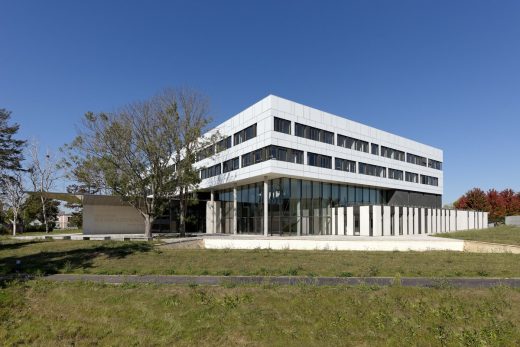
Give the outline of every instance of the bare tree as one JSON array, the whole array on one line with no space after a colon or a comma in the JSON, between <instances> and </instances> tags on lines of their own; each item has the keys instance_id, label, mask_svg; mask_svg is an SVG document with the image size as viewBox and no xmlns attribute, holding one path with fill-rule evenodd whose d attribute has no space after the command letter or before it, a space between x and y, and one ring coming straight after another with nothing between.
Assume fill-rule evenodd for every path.
<instances>
[{"instance_id":1,"label":"bare tree","mask_svg":"<svg viewBox=\"0 0 520 347\"><path fill-rule=\"evenodd\" d=\"M24 201L26 197L26 193L24 188L23 175L23 171L14 171L10 174L3 177L7 177L4 182L4 190L3 201L7 208L11 211L12 215L10 221L12 224L12 232L13 236L16 236L17 230L17 223L20 210Z\"/></svg>"},{"instance_id":2,"label":"bare tree","mask_svg":"<svg viewBox=\"0 0 520 347\"><path fill-rule=\"evenodd\" d=\"M58 167L53 157L48 150L41 161L40 156L39 147L36 142L32 142L29 147L31 162L30 166L28 170L29 174L29 178L33 186L34 194L38 194L41 204L43 220L47 234L49 231L49 220L46 208L49 199L47 194L53 189L58 178Z\"/></svg>"},{"instance_id":3,"label":"bare tree","mask_svg":"<svg viewBox=\"0 0 520 347\"><path fill-rule=\"evenodd\" d=\"M183 199L188 199L187 189L192 189L201 181L193 166L195 159L195 151L206 143L201 137L204 129L210 121L207 115L208 103L205 97L191 90L167 90L148 100L131 104L114 113L86 113L78 136L70 145L66 146L71 171L79 182L88 183L116 195L139 211L145 222L145 236L152 237L151 230L155 218L163 213L169 202L175 196L179 196ZM181 225L185 222L186 211L181 203Z\"/></svg>"}]
</instances>

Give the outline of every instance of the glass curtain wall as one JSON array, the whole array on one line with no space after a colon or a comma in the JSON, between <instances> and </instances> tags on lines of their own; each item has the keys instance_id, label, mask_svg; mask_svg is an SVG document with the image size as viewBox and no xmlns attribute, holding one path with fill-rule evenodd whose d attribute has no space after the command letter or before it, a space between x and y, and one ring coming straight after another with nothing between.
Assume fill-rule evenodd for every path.
<instances>
[{"instance_id":1,"label":"glass curtain wall","mask_svg":"<svg viewBox=\"0 0 520 347\"><path fill-rule=\"evenodd\" d=\"M341 207L374 204L385 204L383 191L378 189L287 178L269 179L268 186L268 227L270 235L332 235L337 233L332 227L332 215L334 207ZM251 184L237 187L237 232L243 234L263 234L263 181L255 184ZM219 192L218 197L222 207L221 230L225 233L233 233L233 190L225 190Z\"/></svg>"},{"instance_id":2,"label":"glass curtain wall","mask_svg":"<svg viewBox=\"0 0 520 347\"><path fill-rule=\"evenodd\" d=\"M242 234L263 234L263 182L252 184L237 187L237 233Z\"/></svg>"}]
</instances>

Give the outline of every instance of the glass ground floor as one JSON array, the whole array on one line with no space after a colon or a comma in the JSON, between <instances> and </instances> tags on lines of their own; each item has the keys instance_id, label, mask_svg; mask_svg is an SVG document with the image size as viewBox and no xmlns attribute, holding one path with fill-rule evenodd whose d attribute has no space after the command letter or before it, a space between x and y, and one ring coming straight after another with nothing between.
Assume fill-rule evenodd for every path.
<instances>
[{"instance_id":1,"label":"glass ground floor","mask_svg":"<svg viewBox=\"0 0 520 347\"><path fill-rule=\"evenodd\" d=\"M338 232L333 221L338 219L338 211L345 211L335 207L343 207L367 205L387 205L395 191L376 188L337 184L289 178L278 178L267 181L267 185L268 231L269 235L334 235ZM217 230L221 233L233 234L236 230L236 234L264 234L264 181L228 189L214 191L214 199L218 204ZM359 209L354 207L353 220L354 231L359 229ZM423 206L427 207L441 207L439 206Z\"/></svg>"}]
</instances>

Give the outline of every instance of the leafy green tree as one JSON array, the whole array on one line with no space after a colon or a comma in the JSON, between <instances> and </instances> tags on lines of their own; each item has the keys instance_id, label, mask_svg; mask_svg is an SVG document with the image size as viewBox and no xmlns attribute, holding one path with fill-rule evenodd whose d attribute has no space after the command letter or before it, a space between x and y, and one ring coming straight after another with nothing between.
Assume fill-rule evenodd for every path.
<instances>
[{"instance_id":1,"label":"leafy green tree","mask_svg":"<svg viewBox=\"0 0 520 347\"><path fill-rule=\"evenodd\" d=\"M148 100L131 104L114 113L85 113L80 133L72 143L64 147L67 157L64 166L68 166L75 181L84 186L91 187L116 195L140 212L144 220L146 237L151 237L151 229L154 219L161 214L168 205L170 198L178 197L180 201L180 230L183 235L185 230L187 207L200 180L197 170L193 167L196 151L207 144L205 140L201 139L204 128L209 124L207 99L195 91L185 90L168 90Z\"/></svg>"},{"instance_id":2,"label":"leafy green tree","mask_svg":"<svg viewBox=\"0 0 520 347\"><path fill-rule=\"evenodd\" d=\"M19 129L19 125L15 123L10 125L11 112L4 109L0 109L0 184L4 185L6 178L11 177L10 172L14 171L18 171L22 169L21 164L24 158L23 151L26 142L15 138Z\"/></svg>"},{"instance_id":3,"label":"leafy green tree","mask_svg":"<svg viewBox=\"0 0 520 347\"><path fill-rule=\"evenodd\" d=\"M30 222L37 220L43 224L46 218L49 224L49 230L53 229L57 220L59 209L60 202L56 200L50 199L46 199L45 202L46 217L44 219L43 212L41 206L41 202L40 197L36 194L30 194L26 200L23 204L21 210L22 210L21 217L26 228Z\"/></svg>"}]
</instances>

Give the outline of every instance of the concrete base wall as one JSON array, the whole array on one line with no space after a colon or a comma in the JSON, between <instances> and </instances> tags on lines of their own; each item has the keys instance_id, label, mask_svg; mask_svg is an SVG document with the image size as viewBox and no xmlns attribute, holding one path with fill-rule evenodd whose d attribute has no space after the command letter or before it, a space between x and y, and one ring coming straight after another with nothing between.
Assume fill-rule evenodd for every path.
<instances>
[{"instance_id":1,"label":"concrete base wall","mask_svg":"<svg viewBox=\"0 0 520 347\"><path fill-rule=\"evenodd\" d=\"M140 213L134 208L130 206L95 205L94 205L84 205L83 210L83 232L85 235L100 234L144 234L144 229L145 227L144 220Z\"/></svg>"},{"instance_id":2,"label":"concrete base wall","mask_svg":"<svg viewBox=\"0 0 520 347\"><path fill-rule=\"evenodd\" d=\"M460 251L464 251L464 241L439 238L433 238L425 236L418 236L416 240L403 237L390 238L384 237L373 238L369 237L360 238L360 240L352 240L353 236L348 240L335 239L333 240L322 240L310 238L305 239L289 238L282 239L268 238L216 238L212 237L204 238L205 249L255 249L294 250L339 250L362 251L429 251L433 250Z\"/></svg>"},{"instance_id":3,"label":"concrete base wall","mask_svg":"<svg viewBox=\"0 0 520 347\"><path fill-rule=\"evenodd\" d=\"M520 226L520 216L509 216L505 217L505 224L507 225Z\"/></svg>"}]
</instances>

